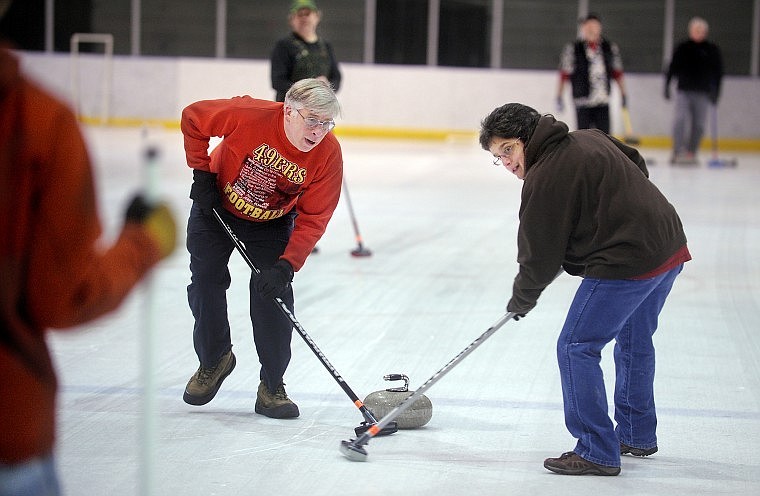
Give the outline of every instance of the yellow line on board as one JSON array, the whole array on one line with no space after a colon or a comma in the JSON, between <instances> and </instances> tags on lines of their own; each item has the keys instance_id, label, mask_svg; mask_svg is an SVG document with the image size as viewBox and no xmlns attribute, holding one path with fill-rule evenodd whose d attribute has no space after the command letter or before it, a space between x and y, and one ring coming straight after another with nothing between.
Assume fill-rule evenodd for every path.
<instances>
[{"instance_id":1,"label":"yellow line on board","mask_svg":"<svg viewBox=\"0 0 760 496\"><path fill-rule=\"evenodd\" d=\"M346 137L388 139L399 139L441 141L456 141L477 143L478 137L478 130L456 130L376 127L346 126L337 126L334 132L337 136ZM178 120L161 119L147 119L120 117L113 117L108 119L106 125L117 127L139 127L143 126L160 127L171 129L180 129L180 124ZM718 149L722 151L760 152L760 139L744 138L719 138L718 143ZM659 136L637 136L640 143L636 146L644 148L659 148L670 149L672 145L671 137ZM102 119L89 116L80 116L79 121L85 124L94 126L103 125ZM704 138L700 148L704 150L712 150L712 141L708 138ZM615 136L623 141L625 136Z\"/></svg>"}]
</instances>

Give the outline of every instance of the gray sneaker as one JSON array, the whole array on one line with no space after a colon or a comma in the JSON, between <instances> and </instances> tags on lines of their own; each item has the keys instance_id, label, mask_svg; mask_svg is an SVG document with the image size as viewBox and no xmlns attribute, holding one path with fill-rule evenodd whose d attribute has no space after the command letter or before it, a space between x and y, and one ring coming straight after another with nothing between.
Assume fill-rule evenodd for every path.
<instances>
[{"instance_id":1,"label":"gray sneaker","mask_svg":"<svg viewBox=\"0 0 760 496\"><path fill-rule=\"evenodd\" d=\"M262 381L258 387L257 398L255 405L255 412L262 415L272 418L282 419L287 418L294 418L298 417L300 413L297 405L289 399L282 383L277 386L274 392L270 391Z\"/></svg>"},{"instance_id":2,"label":"gray sneaker","mask_svg":"<svg viewBox=\"0 0 760 496\"><path fill-rule=\"evenodd\" d=\"M189 404L198 406L203 405L211 401L218 391L223 381L232 371L235 368L236 360L234 355L231 350L227 354L223 355L219 362L214 367L208 368L200 366L194 375L192 376L187 384L183 397L184 401Z\"/></svg>"}]
</instances>

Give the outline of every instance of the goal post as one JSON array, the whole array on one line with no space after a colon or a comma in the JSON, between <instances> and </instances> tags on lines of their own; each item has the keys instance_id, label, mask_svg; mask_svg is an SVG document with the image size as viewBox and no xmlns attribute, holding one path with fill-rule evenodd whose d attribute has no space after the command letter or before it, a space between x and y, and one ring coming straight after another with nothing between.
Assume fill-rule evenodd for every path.
<instances>
[{"instance_id":1,"label":"goal post","mask_svg":"<svg viewBox=\"0 0 760 496\"><path fill-rule=\"evenodd\" d=\"M82 118L82 101L80 83L80 44L103 44L103 69L100 84L100 114L99 123L103 125L108 123L110 116L110 97L112 89L113 38L113 34L87 33L75 33L71 36L70 45L70 75L72 103L75 112L78 118Z\"/></svg>"}]
</instances>

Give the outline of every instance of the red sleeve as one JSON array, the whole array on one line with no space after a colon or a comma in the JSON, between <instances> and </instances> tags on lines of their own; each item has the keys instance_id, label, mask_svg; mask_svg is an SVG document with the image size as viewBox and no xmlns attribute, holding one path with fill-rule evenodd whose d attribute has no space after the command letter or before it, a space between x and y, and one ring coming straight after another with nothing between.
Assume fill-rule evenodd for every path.
<instances>
[{"instance_id":1,"label":"red sleeve","mask_svg":"<svg viewBox=\"0 0 760 496\"><path fill-rule=\"evenodd\" d=\"M339 200L342 182L342 153L334 137L330 135L320 146L330 144L333 148L333 152L329 155L321 172L308 186L299 198L296 207L298 214L295 221L295 227L284 253L281 258L286 259L293 267L296 272L303 266L308 256L325 231L328 223L332 216Z\"/></svg>"},{"instance_id":2,"label":"red sleeve","mask_svg":"<svg viewBox=\"0 0 760 496\"><path fill-rule=\"evenodd\" d=\"M209 157L209 142L211 137L223 137L232 133L237 126L236 113L229 111L237 106L236 102L242 103L245 99L244 97L236 97L231 99L207 100L196 102L188 106L183 110L181 120L181 128L184 138L184 145L187 163L190 168L218 173L219 171L211 170L211 161Z\"/></svg>"},{"instance_id":3,"label":"red sleeve","mask_svg":"<svg viewBox=\"0 0 760 496\"><path fill-rule=\"evenodd\" d=\"M144 229L137 225L127 226L113 245L107 249L100 245L101 226L96 209L96 201L90 160L75 118L69 110L52 100L48 102L36 102L40 116L31 147L37 155L31 160L39 165L35 197L35 214L30 230L27 288L27 301L29 316L34 324L41 327L67 327L83 323L116 308L138 281L160 258L158 248ZM52 119L45 119L44 105L58 107Z\"/></svg>"}]
</instances>

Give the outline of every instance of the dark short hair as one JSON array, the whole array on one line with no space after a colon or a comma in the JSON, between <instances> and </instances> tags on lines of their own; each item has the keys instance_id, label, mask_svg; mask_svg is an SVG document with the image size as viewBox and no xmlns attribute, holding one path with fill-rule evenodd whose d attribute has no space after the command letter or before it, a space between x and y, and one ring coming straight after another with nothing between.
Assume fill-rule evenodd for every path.
<instances>
[{"instance_id":1,"label":"dark short hair","mask_svg":"<svg viewBox=\"0 0 760 496\"><path fill-rule=\"evenodd\" d=\"M579 18L579 23L582 24L588 21L594 20L600 23L601 23L601 19L598 14L594 13L590 13L580 19Z\"/></svg>"},{"instance_id":2,"label":"dark short hair","mask_svg":"<svg viewBox=\"0 0 760 496\"><path fill-rule=\"evenodd\" d=\"M479 139L480 144L484 150L488 150L491 143L494 138L500 138L509 139L518 138L527 146L541 116L535 109L519 103L508 103L492 111L481 123L481 127Z\"/></svg>"}]
</instances>

